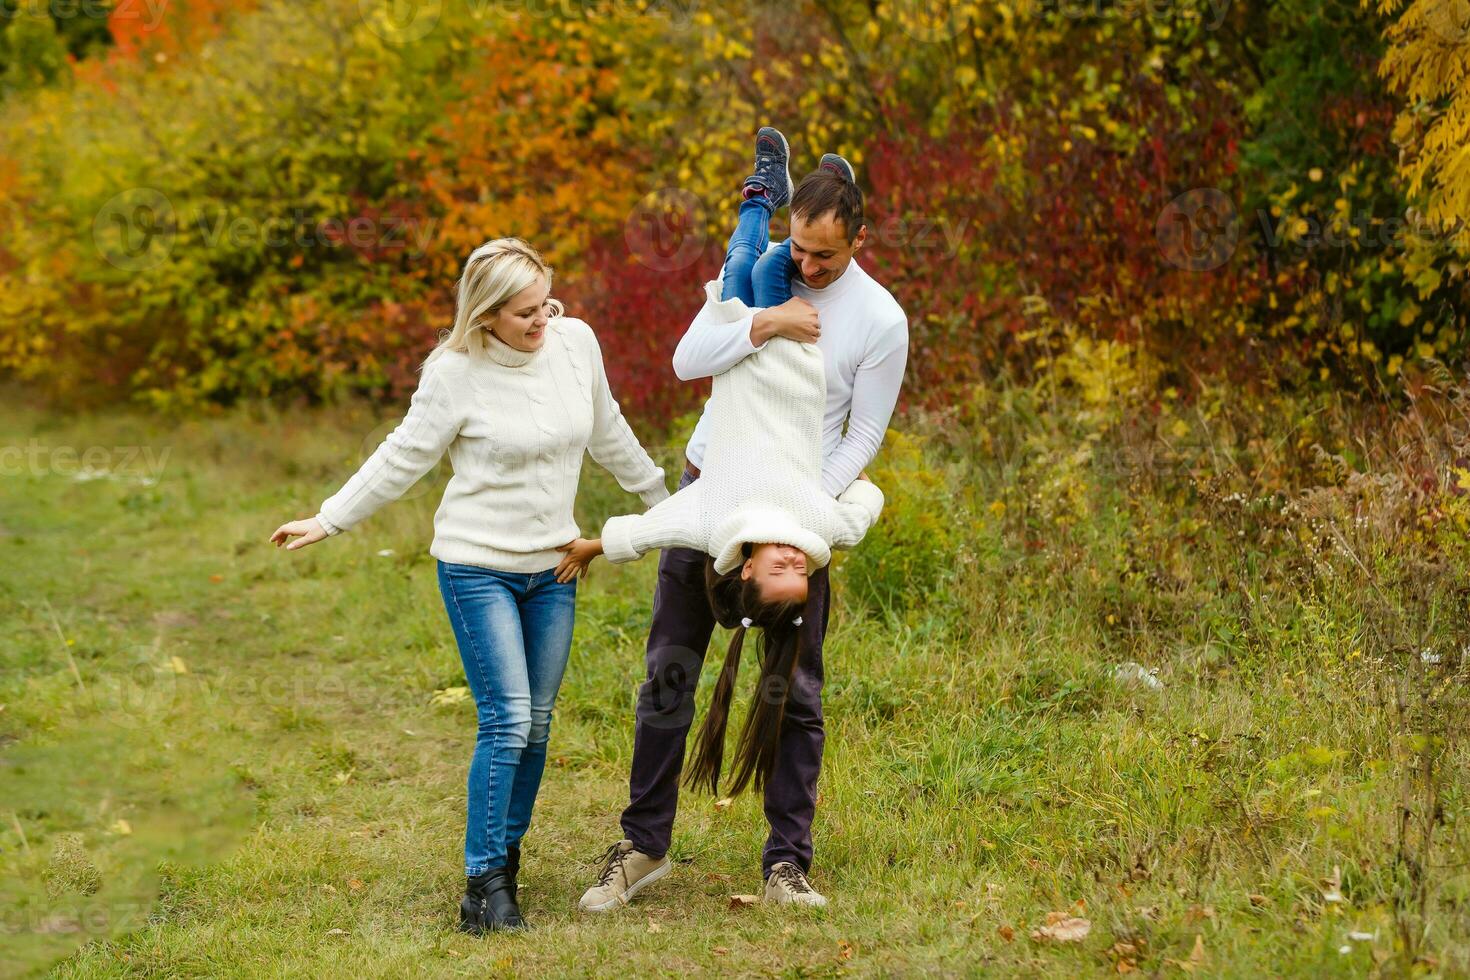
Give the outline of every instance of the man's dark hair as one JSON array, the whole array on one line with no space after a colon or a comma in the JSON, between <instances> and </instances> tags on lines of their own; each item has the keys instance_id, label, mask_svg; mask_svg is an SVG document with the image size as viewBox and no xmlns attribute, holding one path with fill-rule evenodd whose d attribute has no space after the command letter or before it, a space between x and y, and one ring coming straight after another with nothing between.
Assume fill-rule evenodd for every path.
<instances>
[{"instance_id":1,"label":"man's dark hair","mask_svg":"<svg viewBox=\"0 0 1470 980\"><path fill-rule=\"evenodd\" d=\"M806 221L814 220L832 213L843 226L847 239L851 243L864 223L864 198L860 188L839 175L827 170L816 170L801 180L790 203L790 213L793 218L799 217Z\"/></svg>"}]
</instances>

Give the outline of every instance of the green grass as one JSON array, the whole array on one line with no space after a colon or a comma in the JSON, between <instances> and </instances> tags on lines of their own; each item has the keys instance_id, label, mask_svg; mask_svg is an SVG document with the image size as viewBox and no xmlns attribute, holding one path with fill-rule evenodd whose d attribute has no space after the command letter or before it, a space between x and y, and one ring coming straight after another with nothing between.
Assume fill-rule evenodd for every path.
<instances>
[{"instance_id":1,"label":"green grass","mask_svg":"<svg viewBox=\"0 0 1470 980\"><path fill-rule=\"evenodd\" d=\"M827 751L817 814L814 882L833 902L826 911L732 910L730 895L759 892L760 802L748 795L722 810L705 794L684 793L673 845L676 873L619 914L591 919L574 911L600 852L618 836L655 561L597 567L582 587L573 655L553 727L551 761L526 850L522 900L535 932L476 940L453 931L460 878L464 780L475 727L471 703L434 704L434 692L464 684L427 551L437 487L392 506L352 533L289 556L266 543L276 524L307 513L351 471L364 436L382 421L360 412L246 412L178 424L123 412L59 419L9 400L0 423L0 446L41 448L0 476L0 610L7 639L0 662L0 898L5 914L4 960L16 973L311 976L498 975L1113 975L1121 958L1145 973L1225 976L1362 974L1395 969L1396 809L1407 771L1394 750L1404 735L1341 656L1354 635L1350 602L1295 602L1291 621L1253 627L1237 586L1212 582L1220 557L1154 554L1118 488L1095 489L1091 521L1064 532L985 519L987 501L1013 495L1016 463L948 455L934 443L892 464L922 467L945 497L942 520L890 489L889 537L837 570L837 600L827 648ZM1464 879L1436 871L1424 971L1465 970ZM133 472L79 480L56 447L99 447L115 467L131 445L168 453L154 483ZM589 462L580 507L584 530L632 502ZM1093 925L1085 941L1065 946L1029 938L1050 912L1079 910ZM1144 587L1123 566L1130 547L1178 573L1174 591ZM1162 693L1123 689L1110 676L1125 658L1161 667ZM1458 815L1466 787L1462 757L1446 758L1446 812ZM1343 902L1325 901L1323 880L1340 866ZM927 563L922 575L894 572L903 554Z\"/></svg>"}]
</instances>

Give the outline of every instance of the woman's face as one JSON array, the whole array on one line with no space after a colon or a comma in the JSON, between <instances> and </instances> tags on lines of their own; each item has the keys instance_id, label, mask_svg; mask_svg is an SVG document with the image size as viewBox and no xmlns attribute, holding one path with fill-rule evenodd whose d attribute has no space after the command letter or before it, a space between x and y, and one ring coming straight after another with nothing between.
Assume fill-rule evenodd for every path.
<instances>
[{"instance_id":1,"label":"woman's face","mask_svg":"<svg viewBox=\"0 0 1470 980\"><path fill-rule=\"evenodd\" d=\"M547 302L549 295L549 288L544 277L539 275L534 283L513 296L501 309L488 325L488 329L501 341L511 347L524 352L533 352L539 350L545 342L549 308Z\"/></svg>"},{"instance_id":2,"label":"woman's face","mask_svg":"<svg viewBox=\"0 0 1470 980\"><path fill-rule=\"evenodd\" d=\"M754 579L763 600L805 603L808 594L807 557L800 549L785 544L764 543L755 545L741 572L742 580Z\"/></svg>"}]
</instances>

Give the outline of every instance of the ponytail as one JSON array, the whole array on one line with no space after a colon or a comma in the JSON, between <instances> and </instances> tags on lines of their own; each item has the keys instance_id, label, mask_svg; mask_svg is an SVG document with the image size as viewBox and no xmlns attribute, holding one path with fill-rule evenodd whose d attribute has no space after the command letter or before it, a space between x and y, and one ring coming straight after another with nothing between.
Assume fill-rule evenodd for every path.
<instances>
[{"instance_id":1,"label":"ponytail","mask_svg":"<svg viewBox=\"0 0 1470 980\"><path fill-rule=\"evenodd\" d=\"M782 722L794 672L803 648L800 627L804 617L803 605L788 601L763 601L753 580L739 578L739 567L722 575L715 572L712 558L706 561L706 593L718 624L734 630L706 717L696 739L694 762L685 775L686 785L707 787L712 794L718 794L730 705L747 632L760 627L756 648L760 671L753 698L737 741L730 795L737 795L749 784L763 788L774 769ZM748 558L751 545L743 546Z\"/></svg>"}]
</instances>

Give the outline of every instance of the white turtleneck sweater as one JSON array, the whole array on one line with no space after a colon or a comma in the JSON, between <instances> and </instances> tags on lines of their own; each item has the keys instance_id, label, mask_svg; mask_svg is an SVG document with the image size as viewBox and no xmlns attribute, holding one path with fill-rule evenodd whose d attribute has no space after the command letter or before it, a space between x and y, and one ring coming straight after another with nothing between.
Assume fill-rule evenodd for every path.
<instances>
[{"instance_id":1,"label":"white turtleneck sweater","mask_svg":"<svg viewBox=\"0 0 1470 980\"><path fill-rule=\"evenodd\" d=\"M701 550L715 558L716 571L724 573L740 564L743 543L782 543L797 547L808 555L808 575L829 564L832 548L853 548L877 519L883 505L883 493L869 481L855 480L836 500L823 490L822 432L827 383L823 354L815 346L777 337L715 377L704 416L708 434L700 478L644 514L610 518L601 536L606 557L613 562L631 561L650 549L679 546ZM706 284L706 302L692 328L742 321L750 310L738 299L719 301L719 282Z\"/></svg>"},{"instance_id":2,"label":"white turtleneck sweater","mask_svg":"<svg viewBox=\"0 0 1470 980\"><path fill-rule=\"evenodd\" d=\"M853 260L836 280L817 290L796 279L791 284L793 295L809 301L818 311L823 332L816 344L826 360L827 388L822 435L823 485L828 495L837 496L877 455L898 399L906 367L908 335L906 315L889 291ZM681 340L673 357L673 368L682 381L718 375L757 350L749 341L754 310L747 310L744 317L732 323L695 321ZM685 450L690 461L701 468L711 437L708 413L701 418Z\"/></svg>"},{"instance_id":3,"label":"white turtleneck sweater","mask_svg":"<svg viewBox=\"0 0 1470 980\"><path fill-rule=\"evenodd\" d=\"M626 423L610 391L599 346L591 328L579 319L564 317L550 321L542 348L534 353L515 350L488 333L486 357L445 351L426 365L405 418L345 485L322 504L317 518L331 534L348 529L398 497L432 468L447 450L454 470L434 519L436 532L429 553L442 561L526 574L556 567L562 555L554 549L581 536L572 512L584 451L615 476L621 486L651 506L669 497L662 469L653 462Z\"/></svg>"}]
</instances>

